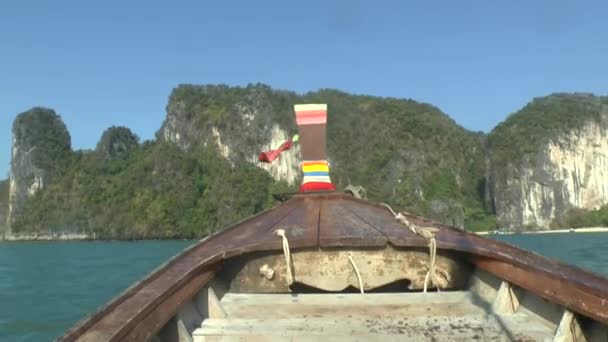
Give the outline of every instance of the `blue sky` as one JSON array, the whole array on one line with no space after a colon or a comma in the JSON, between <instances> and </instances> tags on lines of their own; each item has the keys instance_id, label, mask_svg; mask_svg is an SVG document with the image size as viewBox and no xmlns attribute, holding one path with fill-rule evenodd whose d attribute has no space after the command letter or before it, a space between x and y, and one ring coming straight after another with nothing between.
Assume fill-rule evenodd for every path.
<instances>
[{"instance_id":1,"label":"blue sky","mask_svg":"<svg viewBox=\"0 0 608 342\"><path fill-rule=\"evenodd\" d=\"M54 108L66 121L75 148L93 148L104 129L112 125L126 125L143 138L151 138L162 122L169 93L179 83L225 83L233 85L262 82L274 87L302 92L330 87L356 93L409 98L435 104L467 129L487 131L533 98L555 92L583 91L604 95L608 92L608 21L608 2L558 1L275 1L34 1L3 1L0 5L0 179L6 175L10 161L10 128L16 114L38 105Z\"/></svg>"}]
</instances>

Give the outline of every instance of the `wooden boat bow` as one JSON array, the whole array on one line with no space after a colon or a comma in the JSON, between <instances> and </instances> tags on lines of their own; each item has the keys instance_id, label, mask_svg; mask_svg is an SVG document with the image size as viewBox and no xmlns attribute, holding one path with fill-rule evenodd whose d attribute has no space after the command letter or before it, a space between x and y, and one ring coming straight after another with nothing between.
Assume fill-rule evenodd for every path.
<instances>
[{"instance_id":1,"label":"wooden boat bow","mask_svg":"<svg viewBox=\"0 0 608 342\"><path fill-rule=\"evenodd\" d=\"M239 257L271 252L282 255L282 241L273 231L284 228L291 251L315 251L382 250L388 248L399 250L411 250L426 253L427 241L404 227L384 207L340 193L319 194L297 195L274 208L244 220L195 244L152 272L144 279L134 285L66 332L58 341L145 341L155 337L177 313L182 305L193 298L221 272L225 264ZM473 267L501 280L509 287L506 291L527 291L578 316L583 320L593 321L604 329L608 322L608 280L598 275L518 248L412 215L406 215L409 220L417 225L433 228L439 253L448 254L453 253Z\"/></svg>"}]
</instances>

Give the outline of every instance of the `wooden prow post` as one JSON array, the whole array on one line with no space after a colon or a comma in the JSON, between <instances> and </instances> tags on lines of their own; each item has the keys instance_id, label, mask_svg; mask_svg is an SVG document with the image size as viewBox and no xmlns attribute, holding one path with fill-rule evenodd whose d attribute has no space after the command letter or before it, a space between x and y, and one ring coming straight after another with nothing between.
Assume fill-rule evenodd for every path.
<instances>
[{"instance_id":1,"label":"wooden prow post","mask_svg":"<svg viewBox=\"0 0 608 342\"><path fill-rule=\"evenodd\" d=\"M326 148L326 134L327 104L300 104L294 106L299 133L299 139L302 158L302 164L303 180L300 188L300 192L309 192L332 191L336 190L329 176L329 165L327 161Z\"/></svg>"}]
</instances>

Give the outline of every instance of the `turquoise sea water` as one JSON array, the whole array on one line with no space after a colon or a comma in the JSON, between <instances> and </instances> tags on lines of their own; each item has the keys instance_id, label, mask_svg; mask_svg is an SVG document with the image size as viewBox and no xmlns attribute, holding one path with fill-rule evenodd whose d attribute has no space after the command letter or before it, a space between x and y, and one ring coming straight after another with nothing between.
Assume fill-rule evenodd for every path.
<instances>
[{"instance_id":1,"label":"turquoise sea water","mask_svg":"<svg viewBox=\"0 0 608 342\"><path fill-rule=\"evenodd\" d=\"M499 235L490 237L537 253L552 258L559 260L602 275L608 278L608 233L602 232L600 233L579 233L533 234Z\"/></svg>"},{"instance_id":2,"label":"turquoise sea water","mask_svg":"<svg viewBox=\"0 0 608 342\"><path fill-rule=\"evenodd\" d=\"M0 341L50 341L83 317L109 300L156 267L195 241L115 242L66 242L0 243ZM524 235L504 235L491 237L549 256L553 257L608 276L608 233L568 233L564 234Z\"/></svg>"},{"instance_id":3,"label":"turquoise sea water","mask_svg":"<svg viewBox=\"0 0 608 342\"><path fill-rule=\"evenodd\" d=\"M194 241L167 241L121 242L34 242L0 243L0 341L51 341L87 314L106 302L174 255Z\"/></svg>"}]
</instances>

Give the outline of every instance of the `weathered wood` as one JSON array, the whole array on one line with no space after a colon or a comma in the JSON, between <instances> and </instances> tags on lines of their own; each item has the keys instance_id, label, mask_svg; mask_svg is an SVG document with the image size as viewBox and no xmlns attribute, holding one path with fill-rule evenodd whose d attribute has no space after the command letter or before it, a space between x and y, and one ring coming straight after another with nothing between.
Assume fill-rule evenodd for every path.
<instances>
[{"instance_id":1,"label":"weathered wood","mask_svg":"<svg viewBox=\"0 0 608 342\"><path fill-rule=\"evenodd\" d=\"M178 307L188 300L192 298L196 292L200 290L215 274L211 270L200 274L193 279L168 297L154 308L148 314L137 321L131 321L133 325L127 326L120 332L107 341L145 341L156 334L163 326L169 320L176 315ZM122 333L123 333L127 334L123 338Z\"/></svg>"},{"instance_id":2,"label":"weathered wood","mask_svg":"<svg viewBox=\"0 0 608 342\"><path fill-rule=\"evenodd\" d=\"M553 334L552 330L526 321L525 317L514 315L498 319L481 315L455 317L445 316L429 316L403 317L395 319L381 319L372 317L364 318L332 318L264 319L238 319L206 320L201 327L194 332L194 339L205 337L204 341L213 340L208 337L239 337L245 340L252 338L257 339L264 337L268 340L283 337L293 338L298 337L314 338L315 340L330 341L336 337L367 338L374 340L387 337L398 338L403 341L460 341L483 340L514 341L518 340L527 341L541 341L550 340ZM220 341L224 339L214 339Z\"/></svg>"},{"instance_id":3,"label":"weathered wood","mask_svg":"<svg viewBox=\"0 0 608 342\"><path fill-rule=\"evenodd\" d=\"M304 335L300 336L256 336L252 335L242 336L201 336L194 340L194 342L315 342L319 341L342 342L357 342L361 341L378 342L393 342L404 341L402 337L397 335L371 334L360 334L355 337L351 336L344 336L330 335L324 336L322 340L317 336L308 336ZM440 340L436 340L437 342L441 342Z\"/></svg>"},{"instance_id":4,"label":"weathered wood","mask_svg":"<svg viewBox=\"0 0 608 342\"><path fill-rule=\"evenodd\" d=\"M383 249L343 250L303 250L291 252L295 281L318 289L329 291L340 291L350 286L358 288L358 280L346 255L350 254L357 262L365 290L369 290L402 280L404 289L422 289L428 265L428 253L421 250L399 250L388 247ZM278 253L271 254L252 255L236 258L224 264L221 277L231 279L230 289L234 292L288 292L286 284L286 268L283 255ZM469 263L463 262L463 258L456 254L440 252L437 257L436 266L437 270L447 275L447 288L456 289L465 287L471 271ZM260 275L259 270L264 265L268 265L274 272L274 277L269 279Z\"/></svg>"},{"instance_id":5,"label":"weathered wood","mask_svg":"<svg viewBox=\"0 0 608 342\"><path fill-rule=\"evenodd\" d=\"M530 291L522 291L518 312L530 315L531 317L538 318L542 323L555 329L556 329L563 314L564 309L563 307L540 296Z\"/></svg>"},{"instance_id":6,"label":"weathered wood","mask_svg":"<svg viewBox=\"0 0 608 342\"><path fill-rule=\"evenodd\" d=\"M192 342L192 332L201 325L202 321L206 318L225 318L226 316L219 302L219 299L214 288L221 287L217 281L212 281L195 295L192 299L185 302L178 310L177 314L168 322L165 325L155 338L160 338L158 342Z\"/></svg>"},{"instance_id":7,"label":"weathered wood","mask_svg":"<svg viewBox=\"0 0 608 342\"><path fill-rule=\"evenodd\" d=\"M207 284L206 283L206 287L199 291L192 300L193 305L203 318L210 318L209 307L210 307L209 302L210 289L212 290L214 297L212 300L219 302L220 298L227 292L226 285L220 280L216 273L216 277Z\"/></svg>"},{"instance_id":8,"label":"weathered wood","mask_svg":"<svg viewBox=\"0 0 608 342\"><path fill-rule=\"evenodd\" d=\"M72 341L83 338L88 335L94 336L98 335L103 340L105 336L116 335L130 320L138 320L141 316L146 314L146 308L153 307L156 303L165 300L167 296L185 283L191 280L202 267L210 265L226 257L243 253L253 244L261 250L268 249L280 249L280 241L266 239L264 235L260 237L259 231L271 231L272 227L298 206L300 202L294 199L284 203L278 208L264 212L249 218L223 231L211 236L192 246L153 271L145 278L128 289L92 314L82 320L60 337L57 341Z\"/></svg>"},{"instance_id":9,"label":"weathered wood","mask_svg":"<svg viewBox=\"0 0 608 342\"><path fill-rule=\"evenodd\" d=\"M291 245L294 250L319 248L320 223L322 219L328 238L325 242L341 246L345 250L365 246L370 233L367 224L386 237L391 245L411 249L426 248L426 242L397 223L387 210L381 206L340 194L297 195L277 207L241 222L200 242L156 270L68 331L58 340L67 341L96 336L102 340L118 340L172 298L172 294L196 279L198 274L211 265L219 265L220 261L244 254L260 251L281 251L281 240L272 232L279 228L285 229ZM408 214L408 219L418 225L429 226L436 230L436 237L439 250L450 250L468 254L479 266L507 280L516 285L566 307L572 311L608 324L608 280L595 274L495 241L487 239ZM350 213L356 217L359 232L352 234L345 230L348 222L339 218ZM335 209L322 211L329 201ZM334 234L331 230L334 225L343 232Z\"/></svg>"},{"instance_id":10,"label":"weathered wood","mask_svg":"<svg viewBox=\"0 0 608 342\"><path fill-rule=\"evenodd\" d=\"M150 291L140 292L140 297L146 296L145 301L150 304L141 306L137 302L142 299L130 297L122 305L126 307L121 310L115 310L104 316L96 323L97 328L88 330L78 337L78 341L143 341L155 335L176 313L180 305L194 296L200 288L214 276L213 270L200 273L188 282L183 284L174 292L170 294L161 301L158 293Z\"/></svg>"},{"instance_id":11,"label":"weathered wood","mask_svg":"<svg viewBox=\"0 0 608 342\"><path fill-rule=\"evenodd\" d=\"M484 314L486 310L473 303L469 292L459 292L421 293L385 293L361 295L357 294L296 294L292 295L274 294L229 294L221 301L230 318L283 318L288 317L295 318L318 317L322 316L330 318L341 317L351 317L360 318L373 317L394 318L431 315L444 315L449 312L454 317L475 314Z\"/></svg>"},{"instance_id":12,"label":"weathered wood","mask_svg":"<svg viewBox=\"0 0 608 342\"><path fill-rule=\"evenodd\" d=\"M492 307L494 311L500 314L508 314L515 313L519 307L520 303L519 296L519 292L505 280L501 284L493 303Z\"/></svg>"},{"instance_id":13,"label":"weathered wood","mask_svg":"<svg viewBox=\"0 0 608 342\"><path fill-rule=\"evenodd\" d=\"M177 324L178 342L193 342L193 339L191 334L188 330L183 320L179 319L178 319L176 323Z\"/></svg>"},{"instance_id":14,"label":"weathered wood","mask_svg":"<svg viewBox=\"0 0 608 342\"><path fill-rule=\"evenodd\" d=\"M227 316L226 312L221 303L213 288L209 286L208 290L208 294L207 298L208 302L208 312L209 318L226 318Z\"/></svg>"},{"instance_id":15,"label":"weathered wood","mask_svg":"<svg viewBox=\"0 0 608 342\"><path fill-rule=\"evenodd\" d=\"M592 292L588 292L584 287L578 286L574 279L569 282L557 281L545 274L513 265L503 261L485 258L477 258L473 260L477 266L500 277L540 296L574 311L595 319L605 324L608 324L608 294L605 296L599 296Z\"/></svg>"},{"instance_id":16,"label":"weathered wood","mask_svg":"<svg viewBox=\"0 0 608 342\"><path fill-rule=\"evenodd\" d=\"M382 233L372 226L351 213L348 209L339 202L327 201L323 201L319 221L319 243L320 247L356 246L375 247L384 247L388 241L387 237Z\"/></svg>"},{"instance_id":17,"label":"weathered wood","mask_svg":"<svg viewBox=\"0 0 608 342\"><path fill-rule=\"evenodd\" d=\"M321 205L322 201L317 201L311 198L303 198L299 200L299 205L287 216L276 224L268 232L270 235L255 237L258 239L262 238L274 241L281 247L281 238L274 233L276 229L284 229L291 249L295 249L309 247L318 247L319 225L319 218ZM261 232L259 234L265 234Z\"/></svg>"},{"instance_id":18,"label":"weathered wood","mask_svg":"<svg viewBox=\"0 0 608 342\"><path fill-rule=\"evenodd\" d=\"M424 247L427 243L425 239L415 234L396 220L392 215L387 208L375 205L371 205L367 202L360 200L352 199L350 204L341 206L348 212L348 215L353 216L375 228L379 232L383 234L392 245L397 246L417 246Z\"/></svg>"},{"instance_id":19,"label":"weathered wood","mask_svg":"<svg viewBox=\"0 0 608 342\"><path fill-rule=\"evenodd\" d=\"M553 338L553 342L586 342L587 340L575 315L571 311L565 310L562 318Z\"/></svg>"},{"instance_id":20,"label":"weathered wood","mask_svg":"<svg viewBox=\"0 0 608 342\"><path fill-rule=\"evenodd\" d=\"M159 332L157 336L160 336L162 342L191 342L192 340L191 334L195 329L199 327L203 320L203 318L191 299L182 304L175 315L171 320L167 322Z\"/></svg>"},{"instance_id":21,"label":"weathered wood","mask_svg":"<svg viewBox=\"0 0 608 342\"><path fill-rule=\"evenodd\" d=\"M191 342L192 338L191 334L186 327L185 323L177 318L178 317L174 317L166 323L158 333L150 338L148 342Z\"/></svg>"},{"instance_id":22,"label":"weathered wood","mask_svg":"<svg viewBox=\"0 0 608 342\"><path fill-rule=\"evenodd\" d=\"M469 285L468 289L476 299L478 302L482 302L489 307L491 306L495 299L501 284L502 280L494 275L490 273L477 268L470 279Z\"/></svg>"},{"instance_id":23,"label":"weathered wood","mask_svg":"<svg viewBox=\"0 0 608 342\"><path fill-rule=\"evenodd\" d=\"M506 341L551 341L554 329L541 324L532 317L520 314L495 316L477 303L470 292L441 292L437 293L390 293L361 295L355 294L295 294L291 295L253 294L228 294L221 300L231 319L206 321L194 334L195 341L229 341L239 339L244 341L285 340L321 340L326 341L356 339L381 341L386 340L438 341L469 340L480 339Z\"/></svg>"},{"instance_id":24,"label":"weathered wood","mask_svg":"<svg viewBox=\"0 0 608 342\"><path fill-rule=\"evenodd\" d=\"M385 293L375 293L362 296L357 293L328 293L318 294L314 293L272 294L228 293L221 301L224 306L233 305L241 305L245 306L257 304L264 305L329 305L348 306L353 305L358 306L362 305L367 306L402 305L416 305L423 304L427 305L442 304L450 304L466 302L472 303L471 293L467 291L446 291L433 293L411 292Z\"/></svg>"}]
</instances>

